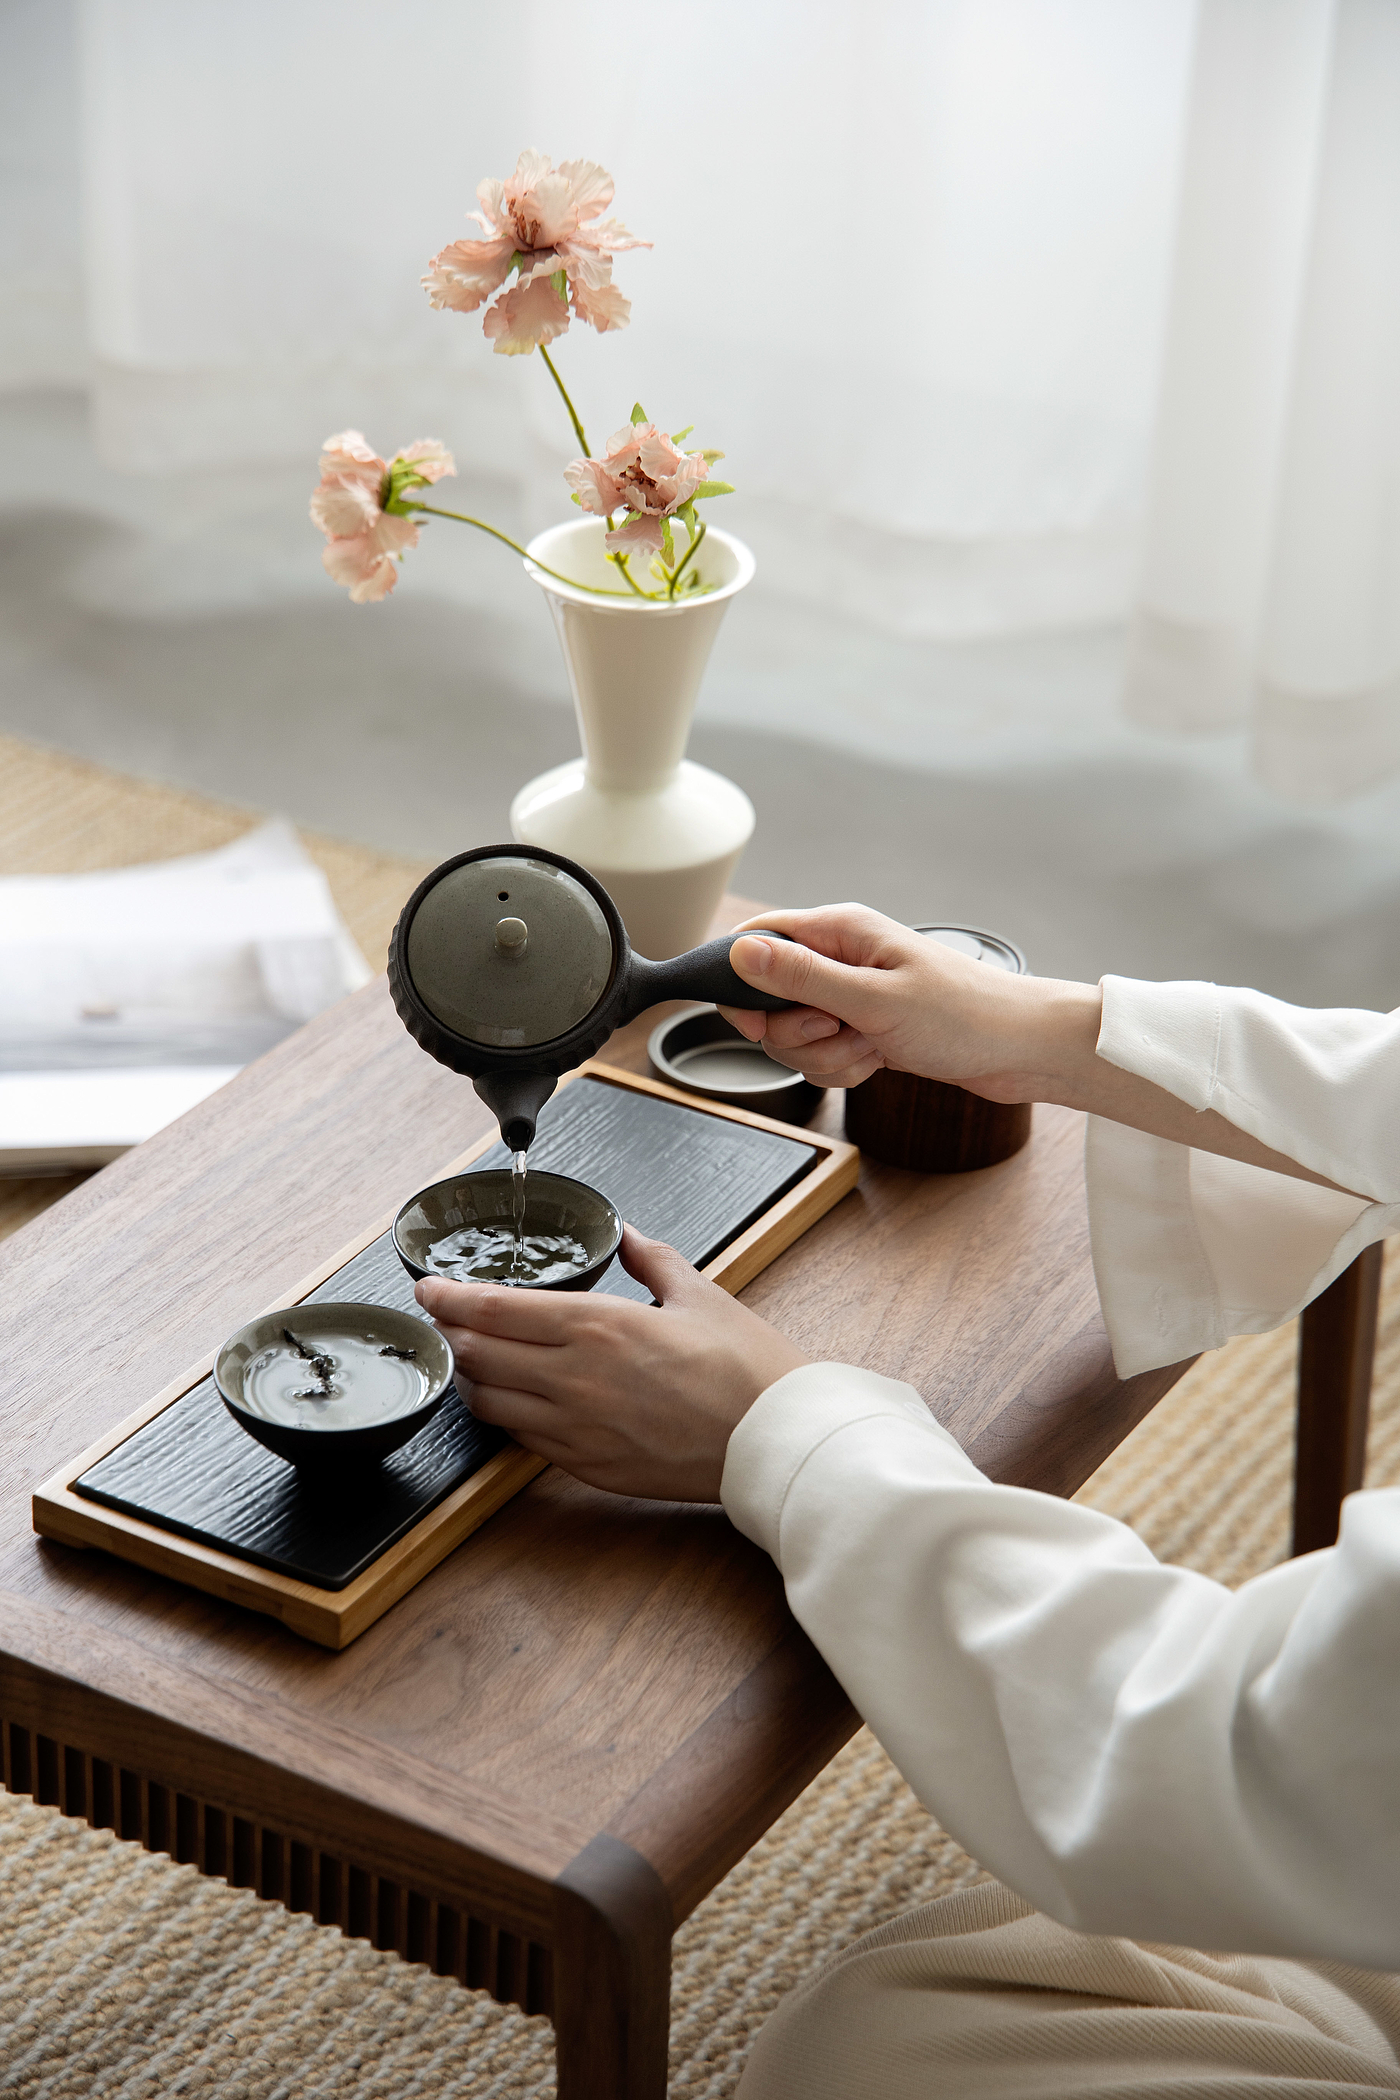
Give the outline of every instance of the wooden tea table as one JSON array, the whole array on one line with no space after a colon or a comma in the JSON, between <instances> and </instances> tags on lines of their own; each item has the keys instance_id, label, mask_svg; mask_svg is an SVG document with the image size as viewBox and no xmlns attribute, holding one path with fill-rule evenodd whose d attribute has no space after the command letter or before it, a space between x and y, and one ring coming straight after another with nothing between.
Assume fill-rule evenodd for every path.
<instances>
[{"instance_id":1,"label":"wooden tea table","mask_svg":"<svg viewBox=\"0 0 1400 2100\"><path fill-rule=\"evenodd\" d=\"M555 2019L561 2100L663 2100L671 1933L853 1733L857 1716L788 1611L774 1566L714 1510L616 1500L548 1470L342 1654L316 1649L276 1624L112 1558L38 1541L30 1529L30 1492L243 1321L433 1175L488 1125L477 1096L410 1042L380 981L297 1034L180 1122L110 1167L0 1247L3 1510L0 1514L0 1723L6 1784ZM856 1189L746 1290L746 1299L810 1351L912 1380L993 1477L1070 1494L1186 1368L1118 1381L1100 1319L1088 1254L1078 1115L1039 1108L1029 1148L1005 1165L967 1177L927 1178L867 1165ZM649 1015L614 1037L607 1058L643 1071Z\"/></svg>"}]
</instances>

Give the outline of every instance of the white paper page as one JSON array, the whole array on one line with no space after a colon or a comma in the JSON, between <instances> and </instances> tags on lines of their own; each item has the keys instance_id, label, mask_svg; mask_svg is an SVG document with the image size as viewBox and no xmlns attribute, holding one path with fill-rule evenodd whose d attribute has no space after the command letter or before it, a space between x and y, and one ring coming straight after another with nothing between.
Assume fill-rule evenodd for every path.
<instances>
[{"instance_id":1,"label":"white paper page","mask_svg":"<svg viewBox=\"0 0 1400 2100\"><path fill-rule=\"evenodd\" d=\"M91 1071L0 1073L0 1173L23 1173L65 1166L98 1165L144 1140L223 1086L241 1067L202 1065Z\"/></svg>"}]
</instances>

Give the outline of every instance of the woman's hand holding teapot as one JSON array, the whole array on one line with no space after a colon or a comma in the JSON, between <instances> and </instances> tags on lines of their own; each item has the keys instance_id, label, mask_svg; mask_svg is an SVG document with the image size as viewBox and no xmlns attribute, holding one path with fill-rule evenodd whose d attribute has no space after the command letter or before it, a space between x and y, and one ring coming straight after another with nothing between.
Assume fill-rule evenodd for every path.
<instances>
[{"instance_id":1,"label":"woman's hand holding teapot","mask_svg":"<svg viewBox=\"0 0 1400 2100\"><path fill-rule=\"evenodd\" d=\"M992 1101L1042 1101L1084 1110L1166 1139L1329 1187L1337 1185L1260 1142L1214 1110L1199 1111L1151 1081L1097 1054L1103 999L1098 986L1007 973L967 957L857 904L812 909L770 911L752 923L789 936L788 940L736 939L729 954L733 968L746 982L799 1003L778 1013L725 1008L726 1019L778 1060L823 1086L856 1086L882 1066L954 1084Z\"/></svg>"},{"instance_id":2,"label":"woman's hand holding teapot","mask_svg":"<svg viewBox=\"0 0 1400 2100\"><path fill-rule=\"evenodd\" d=\"M750 922L790 936L779 944L757 936L735 942L729 960L745 982L800 1002L779 1014L724 1008L725 1016L751 1040L762 1040L772 1056L823 1086L855 1086L881 1066L951 1082L994 1101L1062 1099L1073 1068L1093 1058L1101 1000L1095 987L1007 974L954 951L860 905L846 904L806 910L778 910Z\"/></svg>"}]
</instances>

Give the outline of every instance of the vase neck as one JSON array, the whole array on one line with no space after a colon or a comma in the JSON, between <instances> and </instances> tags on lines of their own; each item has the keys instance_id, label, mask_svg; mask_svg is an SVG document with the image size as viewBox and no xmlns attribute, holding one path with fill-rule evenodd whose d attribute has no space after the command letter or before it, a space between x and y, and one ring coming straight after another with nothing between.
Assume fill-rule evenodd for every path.
<instances>
[{"instance_id":1,"label":"vase neck","mask_svg":"<svg viewBox=\"0 0 1400 2100\"><path fill-rule=\"evenodd\" d=\"M551 605L568 670L590 782L607 791L652 792L672 782L685 753L698 687L725 608L725 602L700 603L675 612L621 612L581 606L554 596Z\"/></svg>"},{"instance_id":2,"label":"vase neck","mask_svg":"<svg viewBox=\"0 0 1400 2100\"><path fill-rule=\"evenodd\" d=\"M614 733L613 725L599 725L596 720L590 724L580 706L578 714L587 781L600 790L616 792L658 792L675 781L685 752L689 720L663 742L676 749L674 759L643 750L625 736Z\"/></svg>"}]
</instances>

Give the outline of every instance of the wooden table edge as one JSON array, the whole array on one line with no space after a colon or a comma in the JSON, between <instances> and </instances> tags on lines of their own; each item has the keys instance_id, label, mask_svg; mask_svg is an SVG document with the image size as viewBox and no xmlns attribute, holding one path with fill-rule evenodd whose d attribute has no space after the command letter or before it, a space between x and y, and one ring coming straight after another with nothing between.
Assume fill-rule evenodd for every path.
<instances>
[{"instance_id":1,"label":"wooden table edge","mask_svg":"<svg viewBox=\"0 0 1400 2100\"><path fill-rule=\"evenodd\" d=\"M545 1892L594 1834L584 1825L489 1785L470 1781L322 1715L310 1727L278 1700L232 1681L215 1682L186 1667L175 1669L129 1638L106 1628L97 1642L62 1611L7 1590L0 1594L0 1718L89 1751L101 1740L103 1757L256 1822L266 1821L269 1791L280 1796L276 1822L288 1834L325 1848L327 1829L345 1854L389 1863L444 1845L457 1862L460 1888L474 1892L528 1885L537 1892L530 1930L543 1926ZM341 1767L354 1762L354 1792L342 1785Z\"/></svg>"}]
</instances>

